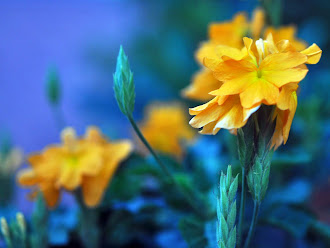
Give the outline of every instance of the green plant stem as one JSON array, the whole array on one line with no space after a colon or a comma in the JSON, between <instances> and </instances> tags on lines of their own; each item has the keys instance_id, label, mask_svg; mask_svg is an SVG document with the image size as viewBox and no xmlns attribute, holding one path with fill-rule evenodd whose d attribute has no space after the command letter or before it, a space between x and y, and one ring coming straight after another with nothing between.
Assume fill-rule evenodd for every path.
<instances>
[{"instance_id":1,"label":"green plant stem","mask_svg":"<svg viewBox=\"0 0 330 248\"><path fill-rule=\"evenodd\" d=\"M146 139L143 135L136 123L132 115L128 115L127 117L138 136L143 143L144 144L160 166L163 171L169 179L174 186L178 188L178 189L182 194L185 198L187 202L194 211L195 213L204 218L207 218L208 212L195 205L196 201L192 198L190 194L186 194L181 188L178 184L168 168L167 167L161 160L157 154L153 149Z\"/></svg>"},{"instance_id":2,"label":"green plant stem","mask_svg":"<svg viewBox=\"0 0 330 248\"><path fill-rule=\"evenodd\" d=\"M159 164L163 171L170 180L171 180L173 184L175 180L174 179L172 175L166 166L160 159L159 157L152 148L148 142L143 135L136 123L131 115L129 115L128 118L133 128L137 134L140 139L147 148L152 155L155 159L158 164Z\"/></svg>"},{"instance_id":3,"label":"green plant stem","mask_svg":"<svg viewBox=\"0 0 330 248\"><path fill-rule=\"evenodd\" d=\"M245 184L245 168L243 165L242 170L242 182L241 191L240 208L239 219L238 226L238 230L237 243L238 247L240 247L242 242L242 231L244 222L245 204L246 195Z\"/></svg>"},{"instance_id":4,"label":"green plant stem","mask_svg":"<svg viewBox=\"0 0 330 248\"><path fill-rule=\"evenodd\" d=\"M78 230L79 232L80 238L86 248L98 248L100 244L100 234L101 236L100 230L98 226L98 223L99 213L97 209L89 209L84 203L82 199L81 192L77 191L75 195L76 196L76 200L79 206L80 210L80 221Z\"/></svg>"},{"instance_id":5,"label":"green plant stem","mask_svg":"<svg viewBox=\"0 0 330 248\"><path fill-rule=\"evenodd\" d=\"M53 113L53 114L57 127L60 131L64 128L65 128L66 124L62 109L61 108L59 104L55 104L57 105L53 105L51 106Z\"/></svg>"},{"instance_id":6,"label":"green plant stem","mask_svg":"<svg viewBox=\"0 0 330 248\"><path fill-rule=\"evenodd\" d=\"M244 248L248 248L250 244L252 238L255 231L256 226L257 222L258 215L259 213L260 203L259 203L255 201L254 203L254 207L252 220L250 226L247 238L244 245Z\"/></svg>"}]
</instances>

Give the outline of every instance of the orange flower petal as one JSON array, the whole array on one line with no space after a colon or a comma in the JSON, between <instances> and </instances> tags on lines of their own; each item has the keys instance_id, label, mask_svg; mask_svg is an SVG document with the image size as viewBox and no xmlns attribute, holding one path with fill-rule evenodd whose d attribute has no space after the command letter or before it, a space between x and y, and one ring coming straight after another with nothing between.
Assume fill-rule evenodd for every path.
<instances>
[{"instance_id":1,"label":"orange flower petal","mask_svg":"<svg viewBox=\"0 0 330 248\"><path fill-rule=\"evenodd\" d=\"M20 171L19 170L17 177L17 179L18 183L24 186L32 186L38 183L39 179L38 181L37 175L36 175L34 170L30 169L24 169Z\"/></svg>"},{"instance_id":2,"label":"orange flower petal","mask_svg":"<svg viewBox=\"0 0 330 248\"><path fill-rule=\"evenodd\" d=\"M275 71L284 70L296 67L300 65L305 63L307 60L307 56L298 52L287 52L285 53L277 53L268 55L261 63L260 66L260 70L267 71Z\"/></svg>"},{"instance_id":3,"label":"orange flower petal","mask_svg":"<svg viewBox=\"0 0 330 248\"><path fill-rule=\"evenodd\" d=\"M68 190L70 191L74 190L80 186L81 182L81 174L78 169L70 166L63 166L61 174L57 182L57 186L59 187L63 187Z\"/></svg>"},{"instance_id":4,"label":"orange flower petal","mask_svg":"<svg viewBox=\"0 0 330 248\"><path fill-rule=\"evenodd\" d=\"M253 13L253 18L251 24L251 30L252 36L254 39L258 39L260 36L260 35L265 23L265 15L264 11L260 8L256 8Z\"/></svg>"},{"instance_id":5,"label":"orange flower petal","mask_svg":"<svg viewBox=\"0 0 330 248\"><path fill-rule=\"evenodd\" d=\"M103 196L104 192L115 172L121 161L125 159L129 154L132 150L132 145L130 141L123 141L108 145L107 146L107 163L103 167L99 174L95 176L88 176L84 177L82 184L82 188L84 200L85 204L90 207L94 207L99 204Z\"/></svg>"},{"instance_id":6,"label":"orange flower petal","mask_svg":"<svg viewBox=\"0 0 330 248\"><path fill-rule=\"evenodd\" d=\"M211 70L206 69L202 69L194 75L192 83L182 91L182 95L185 97L192 99L204 101L214 98L208 93L220 87L222 83L216 79L215 79Z\"/></svg>"},{"instance_id":7,"label":"orange flower petal","mask_svg":"<svg viewBox=\"0 0 330 248\"><path fill-rule=\"evenodd\" d=\"M293 92L297 90L298 86L298 84L296 83L291 83L284 85L282 88L278 99L277 106L279 109L284 110L289 109L292 100L292 96Z\"/></svg>"},{"instance_id":8,"label":"orange flower petal","mask_svg":"<svg viewBox=\"0 0 330 248\"><path fill-rule=\"evenodd\" d=\"M241 102L243 107L246 108L253 108L251 107L261 104L259 103L264 103L268 105L272 105L275 104L278 98L279 94L279 90L277 87L270 83L262 79L259 79L253 83L245 90L240 95Z\"/></svg>"},{"instance_id":9,"label":"orange flower petal","mask_svg":"<svg viewBox=\"0 0 330 248\"><path fill-rule=\"evenodd\" d=\"M307 63L310 64L314 64L318 63L320 59L322 54L322 50L314 43L310 47L300 52L303 54L307 55Z\"/></svg>"},{"instance_id":10,"label":"orange flower petal","mask_svg":"<svg viewBox=\"0 0 330 248\"><path fill-rule=\"evenodd\" d=\"M294 68L295 69L290 69L274 71L263 71L262 74L262 78L271 83L279 88L286 84L287 84L291 82L299 82L303 79L304 79L308 71L308 69Z\"/></svg>"}]
</instances>

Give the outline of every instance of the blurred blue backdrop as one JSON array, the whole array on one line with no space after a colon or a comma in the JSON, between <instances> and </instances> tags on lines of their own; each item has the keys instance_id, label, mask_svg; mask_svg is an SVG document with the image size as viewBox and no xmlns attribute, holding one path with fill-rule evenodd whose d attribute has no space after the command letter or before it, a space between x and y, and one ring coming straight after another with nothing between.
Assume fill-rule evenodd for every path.
<instances>
[{"instance_id":1,"label":"blurred blue backdrop","mask_svg":"<svg viewBox=\"0 0 330 248\"><path fill-rule=\"evenodd\" d=\"M62 1L29 1L1 0L0 5L0 132L9 134L14 145L23 149L25 154L40 150L47 145L59 141L59 130L52 108L48 102L45 92L45 82L49 68L56 68L60 79L62 95L60 105L66 125L72 125L81 134L86 126L92 124L97 125L112 138L132 137L129 124L120 112L115 100L112 89L113 83L112 79L119 47L122 44L129 58L134 75L136 87L136 118L141 120L144 107L153 100L169 100L180 99L180 89L189 84L192 74L199 68L194 59L194 52L200 42L207 39L207 27L210 22L231 19L232 15L238 11L246 11L250 13L258 4L258 0L206 0L193 2L188 0L146 1L113 0L103 1L72 0ZM310 43L317 43L324 52L319 64L310 67L310 72L301 85L297 115L294 121L288 144L284 146L294 155L298 149L300 154L312 157L308 164L314 166L312 183L315 189L329 187L330 150L330 106L329 95L330 69L329 54L330 2L326 0L292 0L284 2L283 15L283 24L296 24L298 28L298 36ZM18 209L29 212L32 205L18 192L15 202ZM322 213L322 218L330 223L330 213ZM193 106L197 103L186 102L187 106Z\"/></svg>"}]
</instances>

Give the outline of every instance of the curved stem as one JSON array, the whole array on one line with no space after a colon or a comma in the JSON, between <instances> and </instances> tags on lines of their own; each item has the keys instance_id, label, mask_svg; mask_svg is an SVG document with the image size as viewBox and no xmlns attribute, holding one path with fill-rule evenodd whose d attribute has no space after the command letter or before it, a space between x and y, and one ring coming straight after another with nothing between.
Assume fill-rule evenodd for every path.
<instances>
[{"instance_id":1,"label":"curved stem","mask_svg":"<svg viewBox=\"0 0 330 248\"><path fill-rule=\"evenodd\" d=\"M155 159L156 161L169 179L173 185L175 185L185 198L187 202L194 211L200 216L207 218L208 213L205 213L204 209L201 208L195 205L195 201L190 194L186 194L182 189L178 183L177 183L172 174L165 164L164 164L143 135L133 118L132 115L127 116L133 128L137 134L140 139Z\"/></svg>"},{"instance_id":2,"label":"curved stem","mask_svg":"<svg viewBox=\"0 0 330 248\"><path fill-rule=\"evenodd\" d=\"M169 179L174 183L175 180L174 179L172 176L172 175L166 166L160 159L158 155L156 153L152 148L148 142L145 138L137 125L134 120L132 116L128 115L128 118L133 128L137 134L140 139L152 155L160 166Z\"/></svg>"},{"instance_id":3,"label":"curved stem","mask_svg":"<svg viewBox=\"0 0 330 248\"><path fill-rule=\"evenodd\" d=\"M254 234L257 222L257 220L259 212L260 203L259 203L255 201L254 203L254 207L252 220L250 226L248 235L244 245L244 248L248 248L250 244L253 234Z\"/></svg>"},{"instance_id":4,"label":"curved stem","mask_svg":"<svg viewBox=\"0 0 330 248\"><path fill-rule=\"evenodd\" d=\"M240 208L239 218L238 227L238 237L237 241L238 247L240 247L242 242L242 232L244 220L245 206L246 193L245 186L245 168L243 165L242 170L242 182L241 191Z\"/></svg>"}]
</instances>

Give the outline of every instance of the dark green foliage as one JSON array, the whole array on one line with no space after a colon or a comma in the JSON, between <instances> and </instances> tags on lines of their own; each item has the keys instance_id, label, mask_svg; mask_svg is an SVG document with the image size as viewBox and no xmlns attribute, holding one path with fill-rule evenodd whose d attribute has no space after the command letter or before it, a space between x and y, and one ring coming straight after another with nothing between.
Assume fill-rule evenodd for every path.
<instances>
[{"instance_id":1,"label":"dark green foliage","mask_svg":"<svg viewBox=\"0 0 330 248\"><path fill-rule=\"evenodd\" d=\"M204 222L195 217L185 217L180 221L179 226L181 232L184 238L187 242L190 248L204 248L208 246L207 240L204 234L204 230L205 226L204 227Z\"/></svg>"}]
</instances>

